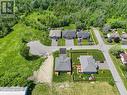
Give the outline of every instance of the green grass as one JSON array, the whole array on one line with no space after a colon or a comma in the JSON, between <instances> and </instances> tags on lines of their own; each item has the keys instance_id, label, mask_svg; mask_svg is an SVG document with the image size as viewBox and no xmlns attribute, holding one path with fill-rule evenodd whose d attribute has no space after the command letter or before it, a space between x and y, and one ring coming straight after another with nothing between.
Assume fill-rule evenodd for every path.
<instances>
[{"instance_id":1,"label":"green grass","mask_svg":"<svg viewBox=\"0 0 127 95\"><path fill-rule=\"evenodd\" d=\"M72 75L70 75L65 72L66 73L62 72L61 71L60 75L55 75L54 73L53 78L53 82L69 82L74 81L72 79Z\"/></svg>"},{"instance_id":2,"label":"green grass","mask_svg":"<svg viewBox=\"0 0 127 95\"><path fill-rule=\"evenodd\" d=\"M111 54L110 55L115 66L120 76L121 77L124 84L127 90L127 75L126 77L127 71L122 63L120 59L118 59L114 56Z\"/></svg>"},{"instance_id":3,"label":"green grass","mask_svg":"<svg viewBox=\"0 0 127 95\"><path fill-rule=\"evenodd\" d=\"M114 41L113 39L111 44L110 42L109 44L108 39L107 37L106 38L103 36L107 36L107 35L108 34L104 34L104 32L99 28L98 27L99 33L100 31L101 37L102 37L104 42L106 43L104 44L111 45L115 45L116 44L121 45L122 43L122 41L121 41L118 43L114 42ZM121 37L122 32L125 32L125 29L118 28L117 31ZM111 31L110 33L112 33Z\"/></svg>"},{"instance_id":4,"label":"green grass","mask_svg":"<svg viewBox=\"0 0 127 95\"><path fill-rule=\"evenodd\" d=\"M70 24L69 26L65 26L64 29L67 30L75 30L76 29L76 25L74 24Z\"/></svg>"},{"instance_id":5,"label":"green grass","mask_svg":"<svg viewBox=\"0 0 127 95\"><path fill-rule=\"evenodd\" d=\"M20 50L22 46L22 40L21 40L25 33L29 33L29 32L33 33L33 36L32 36L31 37L32 40L32 37L34 37L34 39L36 39L38 35L36 35L36 33L37 31L29 27L26 27L25 25L18 23L20 24L15 25L13 29L15 30L13 31L5 37L1 39L0 40L0 86L14 86L18 85L21 86L25 86L27 82L27 78L32 75L33 71L37 70L41 64L44 59L42 60L41 58L36 60L30 61L26 60L25 58L20 55Z\"/></svg>"},{"instance_id":6,"label":"green grass","mask_svg":"<svg viewBox=\"0 0 127 95\"><path fill-rule=\"evenodd\" d=\"M93 30L92 29L90 30L91 32L90 31L92 40L94 43L95 44L97 45L98 43L98 41Z\"/></svg>"},{"instance_id":7,"label":"green grass","mask_svg":"<svg viewBox=\"0 0 127 95\"><path fill-rule=\"evenodd\" d=\"M65 46L65 40L66 39L62 38L58 40L58 46Z\"/></svg>"},{"instance_id":8,"label":"green grass","mask_svg":"<svg viewBox=\"0 0 127 95\"><path fill-rule=\"evenodd\" d=\"M32 95L119 95L117 88L110 85L106 82L95 82L91 83L83 82L68 82L64 83L53 83L53 85L51 86L49 86L45 84L37 84L32 92Z\"/></svg>"},{"instance_id":9,"label":"green grass","mask_svg":"<svg viewBox=\"0 0 127 95\"><path fill-rule=\"evenodd\" d=\"M74 50L70 51L72 52L72 61L74 64L78 64L79 62L78 58L82 55L90 55L94 57L96 61L104 61L105 59L103 54L100 50L92 49L85 49L87 50L83 49L85 50Z\"/></svg>"},{"instance_id":10,"label":"green grass","mask_svg":"<svg viewBox=\"0 0 127 95\"><path fill-rule=\"evenodd\" d=\"M92 42L93 45L97 45L98 43L97 38L96 38L94 33L92 29L88 30L90 31L90 38ZM89 43L87 39L83 39L82 44L83 45L89 45ZM78 39L74 39L74 45L76 45L77 47L78 43Z\"/></svg>"}]
</instances>

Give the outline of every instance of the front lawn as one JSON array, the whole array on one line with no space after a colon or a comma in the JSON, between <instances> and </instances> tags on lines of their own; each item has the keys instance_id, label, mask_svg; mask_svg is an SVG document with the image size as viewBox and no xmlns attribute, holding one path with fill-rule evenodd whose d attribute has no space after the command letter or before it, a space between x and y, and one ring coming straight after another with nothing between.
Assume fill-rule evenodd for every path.
<instances>
[{"instance_id":1,"label":"front lawn","mask_svg":"<svg viewBox=\"0 0 127 95\"><path fill-rule=\"evenodd\" d=\"M69 52L71 52L70 56L71 54L73 64L79 64L79 59L78 58L82 55L90 55L94 57L96 61L101 61L101 62L105 61L104 55L103 54L100 50L92 49L84 49L82 50L73 50Z\"/></svg>"},{"instance_id":2,"label":"front lawn","mask_svg":"<svg viewBox=\"0 0 127 95\"><path fill-rule=\"evenodd\" d=\"M66 39L62 38L58 40L58 46L65 46L65 40Z\"/></svg>"}]
</instances>

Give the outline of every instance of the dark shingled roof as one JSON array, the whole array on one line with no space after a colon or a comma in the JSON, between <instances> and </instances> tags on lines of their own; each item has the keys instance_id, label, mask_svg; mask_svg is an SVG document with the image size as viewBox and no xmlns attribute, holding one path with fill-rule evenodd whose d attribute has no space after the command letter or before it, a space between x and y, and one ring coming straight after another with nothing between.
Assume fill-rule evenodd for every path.
<instances>
[{"instance_id":1,"label":"dark shingled roof","mask_svg":"<svg viewBox=\"0 0 127 95\"><path fill-rule=\"evenodd\" d=\"M62 36L67 39L71 39L76 38L76 32L73 30L67 30L62 32Z\"/></svg>"},{"instance_id":2,"label":"dark shingled roof","mask_svg":"<svg viewBox=\"0 0 127 95\"><path fill-rule=\"evenodd\" d=\"M86 39L90 37L90 33L89 32L85 32L81 31L79 32L77 32L77 37L80 38Z\"/></svg>"},{"instance_id":3,"label":"dark shingled roof","mask_svg":"<svg viewBox=\"0 0 127 95\"><path fill-rule=\"evenodd\" d=\"M66 54L66 48L60 48L60 54Z\"/></svg>"},{"instance_id":4,"label":"dark shingled roof","mask_svg":"<svg viewBox=\"0 0 127 95\"><path fill-rule=\"evenodd\" d=\"M56 57L55 62L55 71L71 71L71 61L69 57L68 58L66 54L62 54L58 57Z\"/></svg>"}]
</instances>

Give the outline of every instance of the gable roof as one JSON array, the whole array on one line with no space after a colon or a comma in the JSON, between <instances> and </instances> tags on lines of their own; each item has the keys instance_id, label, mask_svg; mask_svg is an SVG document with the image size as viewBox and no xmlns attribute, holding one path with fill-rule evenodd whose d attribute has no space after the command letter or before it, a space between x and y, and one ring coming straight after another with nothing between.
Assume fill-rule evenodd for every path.
<instances>
[{"instance_id":1,"label":"gable roof","mask_svg":"<svg viewBox=\"0 0 127 95\"><path fill-rule=\"evenodd\" d=\"M94 60L92 56L80 56L79 60L80 60L82 72L87 73L96 73L97 71L96 66L95 62L96 64L95 58Z\"/></svg>"},{"instance_id":2,"label":"gable roof","mask_svg":"<svg viewBox=\"0 0 127 95\"><path fill-rule=\"evenodd\" d=\"M84 38L85 39L90 37L90 33L89 32L85 32L82 31L78 32L77 33L77 37L80 38Z\"/></svg>"},{"instance_id":3,"label":"gable roof","mask_svg":"<svg viewBox=\"0 0 127 95\"><path fill-rule=\"evenodd\" d=\"M69 39L76 38L76 32L73 30L65 30L67 31L63 31L62 34L63 37Z\"/></svg>"},{"instance_id":4,"label":"gable roof","mask_svg":"<svg viewBox=\"0 0 127 95\"><path fill-rule=\"evenodd\" d=\"M55 71L71 71L71 61L69 57L68 58L66 54L62 54L58 57L56 57L55 62Z\"/></svg>"},{"instance_id":5,"label":"gable roof","mask_svg":"<svg viewBox=\"0 0 127 95\"><path fill-rule=\"evenodd\" d=\"M50 32L49 36L52 37L61 37L61 30L50 30Z\"/></svg>"}]
</instances>

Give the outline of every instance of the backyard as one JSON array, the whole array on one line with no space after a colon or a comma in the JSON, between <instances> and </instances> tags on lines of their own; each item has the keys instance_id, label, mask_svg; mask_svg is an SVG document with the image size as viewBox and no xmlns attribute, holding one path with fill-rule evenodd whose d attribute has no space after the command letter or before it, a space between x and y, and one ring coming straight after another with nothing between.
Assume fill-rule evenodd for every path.
<instances>
[{"instance_id":1,"label":"backyard","mask_svg":"<svg viewBox=\"0 0 127 95\"><path fill-rule=\"evenodd\" d=\"M53 83L53 86L51 87L45 84L37 84L32 92L32 95L43 95L41 94L46 95L78 95L76 94L81 95L119 95L119 94L116 87L114 87L110 85L106 82L89 82L91 83L83 82L65 82L63 83Z\"/></svg>"}]
</instances>

